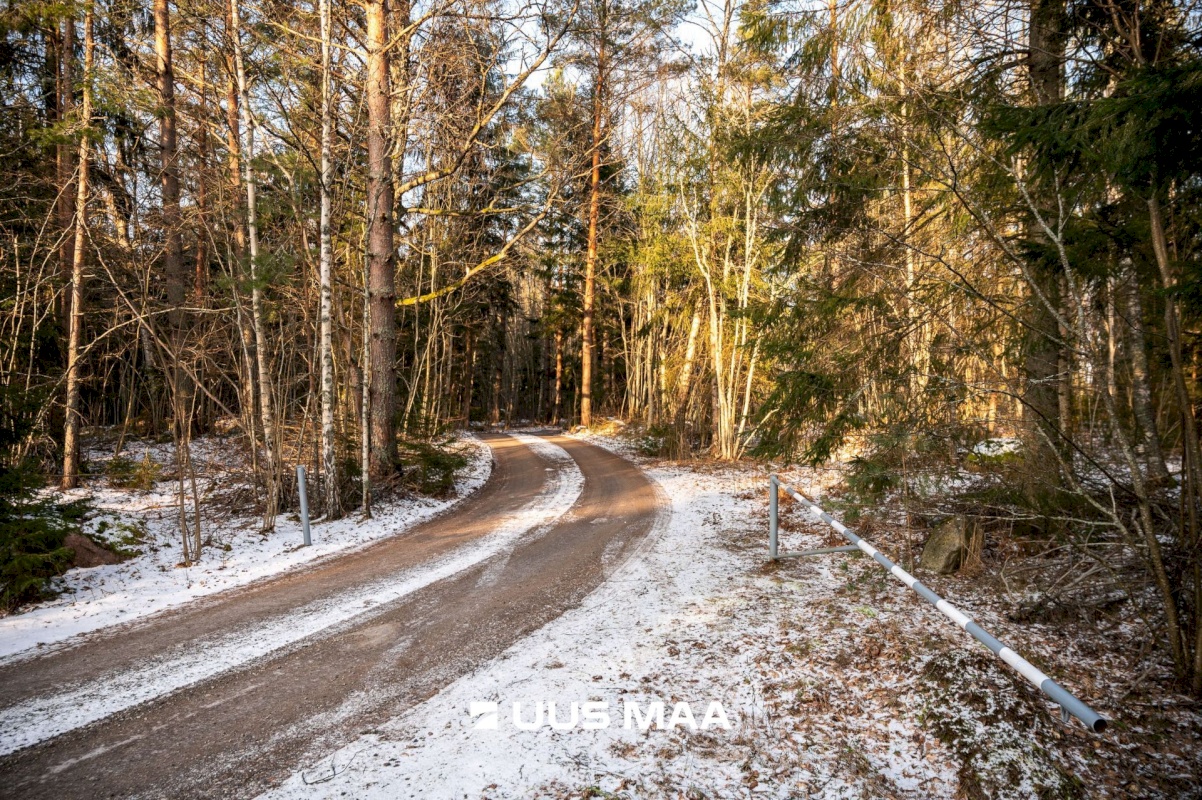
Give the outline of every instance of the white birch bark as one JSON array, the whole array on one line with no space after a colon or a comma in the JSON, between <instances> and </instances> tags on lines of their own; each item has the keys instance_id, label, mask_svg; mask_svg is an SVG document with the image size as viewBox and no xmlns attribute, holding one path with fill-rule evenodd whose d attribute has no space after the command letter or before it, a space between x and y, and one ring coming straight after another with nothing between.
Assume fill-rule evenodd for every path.
<instances>
[{"instance_id":1,"label":"white birch bark","mask_svg":"<svg viewBox=\"0 0 1202 800\"><path fill-rule=\"evenodd\" d=\"M253 165L255 136L255 121L250 111L249 94L240 35L240 13L238 0L231 0L232 39L242 127L247 138L242 165L247 201L247 224L252 295L252 326L255 333L260 415L264 434L264 453L267 481L263 525L264 532L273 530L279 502L279 478L278 437L275 428L271 387L272 383L267 357L267 345L263 322L263 294L258 272L259 249L258 244L256 187Z\"/></svg>"},{"instance_id":2,"label":"white birch bark","mask_svg":"<svg viewBox=\"0 0 1202 800\"><path fill-rule=\"evenodd\" d=\"M332 153L331 83L331 0L320 0L322 68L322 90L320 249L320 358L322 470L325 493L325 515L327 519L337 519L342 515L339 494L339 478L336 461L334 412L335 408L331 318L333 254L331 222L332 210L331 188L333 179Z\"/></svg>"}]
</instances>

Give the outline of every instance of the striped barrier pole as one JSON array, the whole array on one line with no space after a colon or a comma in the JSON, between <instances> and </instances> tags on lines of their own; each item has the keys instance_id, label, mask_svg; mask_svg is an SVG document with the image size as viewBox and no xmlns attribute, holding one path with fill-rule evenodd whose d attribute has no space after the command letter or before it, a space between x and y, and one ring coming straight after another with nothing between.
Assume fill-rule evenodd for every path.
<instances>
[{"instance_id":1,"label":"striped barrier pole","mask_svg":"<svg viewBox=\"0 0 1202 800\"><path fill-rule=\"evenodd\" d=\"M873 558L895 577L980 642L1042 692L1060 705L1064 719L1072 715L1098 734L1106 729L1107 721L1028 661L987 632L955 606L935 593L902 568L894 563L868 542L858 536L812 501L782 481L774 473L770 478L771 507L772 559L777 561L778 517L776 495L778 487L783 489L812 513L836 530L860 551Z\"/></svg>"}]
</instances>

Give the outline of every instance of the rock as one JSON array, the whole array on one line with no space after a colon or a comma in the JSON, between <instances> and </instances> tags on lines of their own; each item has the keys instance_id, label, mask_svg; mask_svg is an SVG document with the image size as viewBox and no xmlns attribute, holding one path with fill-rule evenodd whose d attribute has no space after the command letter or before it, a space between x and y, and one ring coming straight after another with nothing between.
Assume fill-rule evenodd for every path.
<instances>
[{"instance_id":1,"label":"rock","mask_svg":"<svg viewBox=\"0 0 1202 800\"><path fill-rule=\"evenodd\" d=\"M920 564L924 569L943 574L951 574L961 567L969 553L975 536L975 524L963 515L956 515L937 526L926 541L920 559Z\"/></svg>"},{"instance_id":2,"label":"rock","mask_svg":"<svg viewBox=\"0 0 1202 800\"><path fill-rule=\"evenodd\" d=\"M97 544L90 539L77 533L70 533L65 538L63 546L73 551L73 557L72 566L85 568L120 563L122 559L115 553Z\"/></svg>"}]
</instances>

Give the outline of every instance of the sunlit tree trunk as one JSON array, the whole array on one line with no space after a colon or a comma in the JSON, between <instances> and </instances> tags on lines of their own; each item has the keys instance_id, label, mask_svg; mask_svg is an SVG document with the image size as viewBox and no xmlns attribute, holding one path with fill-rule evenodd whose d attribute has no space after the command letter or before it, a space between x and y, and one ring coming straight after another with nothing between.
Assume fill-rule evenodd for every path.
<instances>
[{"instance_id":1,"label":"sunlit tree trunk","mask_svg":"<svg viewBox=\"0 0 1202 800\"><path fill-rule=\"evenodd\" d=\"M360 397L360 466L361 488L361 512L364 518L371 518L371 444L372 440L371 417L371 393L370 388L372 380L371 345L369 332L371 327L371 306L368 288L368 276L364 273L364 285L362 315L363 347L361 357L361 384L364 388Z\"/></svg>"},{"instance_id":2,"label":"sunlit tree trunk","mask_svg":"<svg viewBox=\"0 0 1202 800\"><path fill-rule=\"evenodd\" d=\"M243 303L239 285L236 281L231 291L235 307L241 360L239 373L240 393L240 411L249 440L253 471L259 476L259 457L257 428L256 367L254 331ZM226 7L226 64L228 73L226 105L228 176L231 197L236 198L243 192L242 183L240 106L234 50L237 31L233 23L233 3L237 0L228 0ZM247 247L245 221L240 214L235 214L230 238L235 274L241 278L246 267Z\"/></svg>"},{"instance_id":3,"label":"sunlit tree trunk","mask_svg":"<svg viewBox=\"0 0 1202 800\"><path fill-rule=\"evenodd\" d=\"M591 136L591 163L589 183L588 227L584 287L582 301L582 353L580 396L581 424L588 428L592 423L592 393L594 358L594 309L600 211L601 177L601 156L603 131L604 91L607 69L605 50L605 34L603 26L600 36L593 90L593 112Z\"/></svg>"},{"instance_id":4,"label":"sunlit tree trunk","mask_svg":"<svg viewBox=\"0 0 1202 800\"><path fill-rule=\"evenodd\" d=\"M366 3L367 21L367 82L366 87L368 111L367 251L370 316L370 389L371 447L370 472L373 477L385 477L394 471L396 447L395 419L396 407L396 347L393 207L394 199L390 153L391 103L388 12L386 0L370 0Z\"/></svg>"}]
</instances>

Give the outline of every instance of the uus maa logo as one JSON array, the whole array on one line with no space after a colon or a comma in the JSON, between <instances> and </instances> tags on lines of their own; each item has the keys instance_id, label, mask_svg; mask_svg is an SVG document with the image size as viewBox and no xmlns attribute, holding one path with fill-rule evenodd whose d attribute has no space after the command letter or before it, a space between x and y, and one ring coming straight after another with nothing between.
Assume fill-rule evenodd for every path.
<instances>
[{"instance_id":1,"label":"uus maa logo","mask_svg":"<svg viewBox=\"0 0 1202 800\"><path fill-rule=\"evenodd\" d=\"M617 721L626 729L646 731L653 729L664 730L682 728L693 731L715 729L730 730L731 726L721 702L710 700L703 714L697 716L688 702L679 702L672 705L670 712L664 702L656 700L641 704L633 700L623 703L620 716L611 714L609 703L602 701L560 703L540 700L532 703L518 701L512 702L511 713L503 718L518 730L533 731L543 727L564 731L576 729L591 730L610 728ZM498 730L503 719L500 704L495 701L470 702L469 713L473 728L481 730Z\"/></svg>"}]
</instances>

